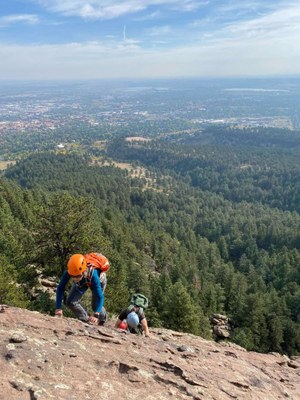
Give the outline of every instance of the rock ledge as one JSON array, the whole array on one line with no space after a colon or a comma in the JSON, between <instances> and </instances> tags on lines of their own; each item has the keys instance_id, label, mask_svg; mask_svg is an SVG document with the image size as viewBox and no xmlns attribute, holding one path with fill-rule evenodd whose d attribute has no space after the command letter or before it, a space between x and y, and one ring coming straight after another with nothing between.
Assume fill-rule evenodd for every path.
<instances>
[{"instance_id":1,"label":"rock ledge","mask_svg":"<svg viewBox=\"0 0 300 400\"><path fill-rule=\"evenodd\" d=\"M266 355L247 351L239 346L227 343L217 343L194 336L162 329L152 329L150 338L139 337L114 329L112 320L104 327L94 327L69 318L60 319L30 311L6 306L0 314L0 399L20 400L49 399L83 400L110 399L151 400L179 399L214 400L244 399L259 400L300 399L300 361L298 357L289 358L276 353Z\"/></svg>"}]
</instances>

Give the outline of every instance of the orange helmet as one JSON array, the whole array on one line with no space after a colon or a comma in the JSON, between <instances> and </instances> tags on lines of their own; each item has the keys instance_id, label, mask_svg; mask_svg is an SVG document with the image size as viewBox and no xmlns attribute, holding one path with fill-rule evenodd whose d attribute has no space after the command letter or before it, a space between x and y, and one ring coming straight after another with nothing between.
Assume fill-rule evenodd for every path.
<instances>
[{"instance_id":1,"label":"orange helmet","mask_svg":"<svg viewBox=\"0 0 300 400\"><path fill-rule=\"evenodd\" d=\"M67 265L69 275L76 276L82 274L86 269L87 264L86 261L85 257L81 254L75 254L70 257L70 258Z\"/></svg>"}]
</instances>

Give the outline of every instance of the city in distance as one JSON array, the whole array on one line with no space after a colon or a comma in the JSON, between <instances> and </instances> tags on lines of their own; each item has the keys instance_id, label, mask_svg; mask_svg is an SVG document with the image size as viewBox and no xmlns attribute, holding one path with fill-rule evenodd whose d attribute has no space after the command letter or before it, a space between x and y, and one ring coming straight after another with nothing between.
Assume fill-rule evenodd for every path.
<instances>
[{"instance_id":1,"label":"city in distance","mask_svg":"<svg viewBox=\"0 0 300 400\"><path fill-rule=\"evenodd\" d=\"M299 113L300 79L292 79L287 79L190 80L112 81L98 81L38 83L34 82L2 84L0 89L1 93L1 131L16 128L31 121L42 126L54 128L62 126L66 123L65 118L84 120L91 123L109 122L113 123L128 122L132 119L140 122L148 120L157 120L171 118L180 118L195 123L219 123L283 127L294 129L299 129Z\"/></svg>"},{"instance_id":2,"label":"city in distance","mask_svg":"<svg viewBox=\"0 0 300 400\"><path fill-rule=\"evenodd\" d=\"M100 140L114 134L157 137L157 135L184 132L188 134L209 126L228 127L239 129L261 127L297 131L300 123L300 78L265 79L196 79L115 81L33 82L14 82L2 84L0 90L0 116L1 154L2 158L10 158L12 153L23 152L22 144L16 145L15 137L24 142L26 150L30 150L29 142L33 149L47 149L69 140L77 140L78 136L74 135L79 129L81 140L91 132L93 139ZM43 134L42 144L35 136Z\"/></svg>"}]
</instances>

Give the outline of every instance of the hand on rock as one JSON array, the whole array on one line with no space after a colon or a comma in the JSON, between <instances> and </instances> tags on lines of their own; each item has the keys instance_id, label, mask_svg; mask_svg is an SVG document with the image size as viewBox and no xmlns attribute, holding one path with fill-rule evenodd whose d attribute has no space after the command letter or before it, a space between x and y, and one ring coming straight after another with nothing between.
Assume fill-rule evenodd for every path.
<instances>
[{"instance_id":1,"label":"hand on rock","mask_svg":"<svg viewBox=\"0 0 300 400\"><path fill-rule=\"evenodd\" d=\"M98 318L93 316L90 316L88 320L89 323L93 324L97 324L98 320Z\"/></svg>"},{"instance_id":2,"label":"hand on rock","mask_svg":"<svg viewBox=\"0 0 300 400\"><path fill-rule=\"evenodd\" d=\"M61 309L56 309L55 312L55 316L59 318L62 318L63 316L63 310Z\"/></svg>"}]
</instances>

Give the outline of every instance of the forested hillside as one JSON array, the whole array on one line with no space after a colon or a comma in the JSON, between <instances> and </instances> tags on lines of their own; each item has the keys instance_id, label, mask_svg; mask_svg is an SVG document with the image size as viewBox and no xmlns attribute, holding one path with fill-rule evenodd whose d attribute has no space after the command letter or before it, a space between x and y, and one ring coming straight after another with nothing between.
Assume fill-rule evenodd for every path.
<instances>
[{"instance_id":1,"label":"forested hillside","mask_svg":"<svg viewBox=\"0 0 300 400\"><path fill-rule=\"evenodd\" d=\"M38 265L46 274L59 276L65 267L67 258L72 252L100 250L110 258L112 265L106 297L108 311L115 313L128 301L128 292L139 290L149 296L151 306L148 313L150 325L167 327L209 337L209 317L214 313L225 313L232 319L235 328L232 340L248 349L266 352L275 351L298 354L300 350L300 284L299 145L297 136L287 136L285 148L278 136L265 134L265 144L255 148L255 141L250 143L231 132L235 139L221 145L222 135L212 135L207 132L203 134L165 136L158 140L145 142L115 140L102 150L92 150L84 156L48 153L35 154L11 167L1 181L1 224L4 230L0 240L1 258L8 264L0 281L1 301L28 302L26 283L34 277L32 265ZM95 157L111 158L141 165L147 168L145 176L133 176L128 172L112 166L101 166L94 162ZM53 312L53 304L45 298L31 306ZM23 289L16 292L11 284L8 291L4 289L9 278L19 281Z\"/></svg>"},{"instance_id":2,"label":"forested hillside","mask_svg":"<svg viewBox=\"0 0 300 400\"><path fill-rule=\"evenodd\" d=\"M128 142L123 139L116 139L109 145L108 154L112 157L132 162L138 162L158 170L166 170L177 174L192 186L201 188L203 190L220 194L225 198L234 202L240 202L244 200L248 202L258 202L282 209L300 212L300 133L280 130L256 129L258 130L218 129L214 128L196 132L192 134L166 135L163 139L155 140L145 143Z\"/></svg>"}]
</instances>

